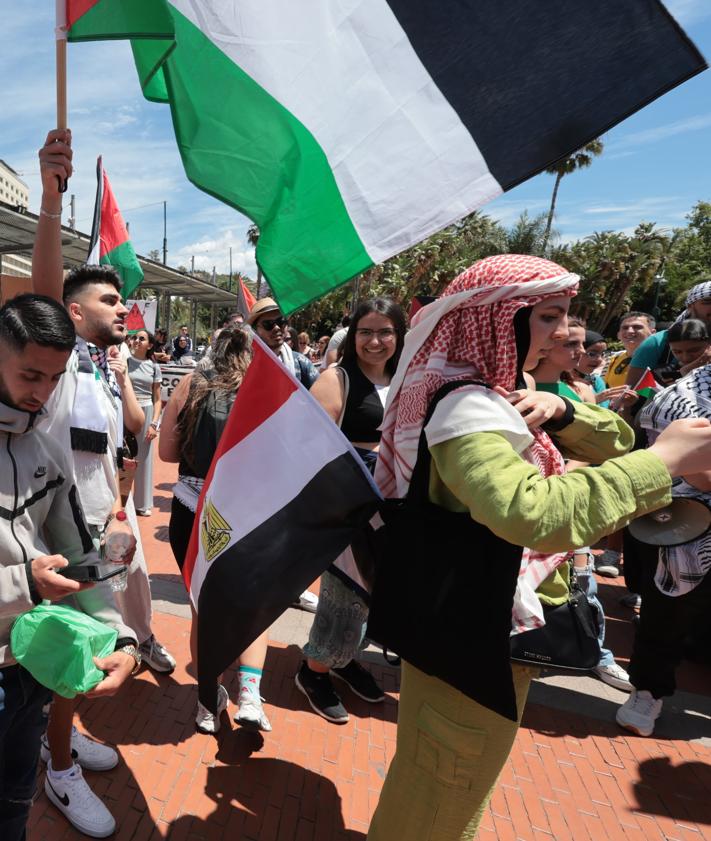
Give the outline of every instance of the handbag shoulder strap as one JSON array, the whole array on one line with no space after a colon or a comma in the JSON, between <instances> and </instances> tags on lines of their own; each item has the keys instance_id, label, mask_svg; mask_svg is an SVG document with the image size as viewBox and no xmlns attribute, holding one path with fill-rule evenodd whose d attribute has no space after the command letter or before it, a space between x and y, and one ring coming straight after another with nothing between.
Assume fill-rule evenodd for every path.
<instances>
[{"instance_id":1,"label":"handbag shoulder strap","mask_svg":"<svg viewBox=\"0 0 711 841\"><path fill-rule=\"evenodd\" d=\"M431 460L425 430L430 421L439 402L455 390L466 386L477 385L489 388L487 384L482 381L473 379L464 379L447 382L436 391L431 400L424 420L419 440L417 459L413 471L407 496L411 501L427 501L429 496L429 485Z\"/></svg>"},{"instance_id":2,"label":"handbag shoulder strap","mask_svg":"<svg viewBox=\"0 0 711 841\"><path fill-rule=\"evenodd\" d=\"M343 385L343 404L337 422L339 429L342 425L346 410L346 406L349 393L349 377L347 372L343 367L339 366L335 369L342 375Z\"/></svg>"}]
</instances>

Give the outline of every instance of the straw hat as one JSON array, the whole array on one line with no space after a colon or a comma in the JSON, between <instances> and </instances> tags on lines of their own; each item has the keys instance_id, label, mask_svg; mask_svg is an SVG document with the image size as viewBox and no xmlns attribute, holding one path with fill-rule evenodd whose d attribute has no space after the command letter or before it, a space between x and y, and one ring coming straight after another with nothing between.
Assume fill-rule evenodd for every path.
<instances>
[{"instance_id":1,"label":"straw hat","mask_svg":"<svg viewBox=\"0 0 711 841\"><path fill-rule=\"evenodd\" d=\"M257 301L250 312L246 322L252 326L259 317L269 312L280 312L279 306L272 298L266 297Z\"/></svg>"}]
</instances>

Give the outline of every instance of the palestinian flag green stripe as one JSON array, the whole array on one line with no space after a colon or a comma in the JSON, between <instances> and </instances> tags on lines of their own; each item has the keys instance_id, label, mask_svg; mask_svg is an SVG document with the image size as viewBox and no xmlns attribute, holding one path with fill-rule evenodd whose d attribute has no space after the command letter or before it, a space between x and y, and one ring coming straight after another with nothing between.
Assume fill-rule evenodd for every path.
<instances>
[{"instance_id":1,"label":"palestinian flag green stripe","mask_svg":"<svg viewBox=\"0 0 711 841\"><path fill-rule=\"evenodd\" d=\"M125 300L129 298L142 281L144 276L131 242L127 241L100 256L100 264L109 264L116 268L122 280L121 296Z\"/></svg>"}]
</instances>

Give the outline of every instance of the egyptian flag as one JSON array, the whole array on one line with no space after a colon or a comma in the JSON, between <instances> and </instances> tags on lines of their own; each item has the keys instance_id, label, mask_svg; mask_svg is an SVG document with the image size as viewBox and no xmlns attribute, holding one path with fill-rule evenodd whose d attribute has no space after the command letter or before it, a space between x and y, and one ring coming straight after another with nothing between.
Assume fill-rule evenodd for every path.
<instances>
[{"instance_id":1,"label":"egyptian flag","mask_svg":"<svg viewBox=\"0 0 711 841\"><path fill-rule=\"evenodd\" d=\"M354 276L417 243L575 151L651 101L705 68L705 61L659 0L361 0L357 2L287 2L283 0L69 0L67 21L69 41L130 37L143 93L150 101L168 103L186 175L195 185L241 211L260 227L257 260L284 314L288 314Z\"/></svg>"},{"instance_id":2,"label":"egyptian flag","mask_svg":"<svg viewBox=\"0 0 711 841\"><path fill-rule=\"evenodd\" d=\"M103 168L101 155L97 160L97 189L95 207L87 263L91 265L108 264L116 269L122 281L121 295L125 301L142 282L144 275L129 237L128 232L117 204L107 175Z\"/></svg>"},{"instance_id":3,"label":"egyptian flag","mask_svg":"<svg viewBox=\"0 0 711 841\"><path fill-rule=\"evenodd\" d=\"M246 321L256 301L254 296L246 285L242 277L239 275L238 280L239 285L237 292L238 297L237 310L243 317Z\"/></svg>"},{"instance_id":4,"label":"egyptian flag","mask_svg":"<svg viewBox=\"0 0 711 841\"><path fill-rule=\"evenodd\" d=\"M182 573L198 616L198 673L200 701L215 712L217 677L330 565L374 512L379 496L369 472L334 422L265 345L255 336L251 363L221 438L198 505L191 541Z\"/></svg>"}]
</instances>

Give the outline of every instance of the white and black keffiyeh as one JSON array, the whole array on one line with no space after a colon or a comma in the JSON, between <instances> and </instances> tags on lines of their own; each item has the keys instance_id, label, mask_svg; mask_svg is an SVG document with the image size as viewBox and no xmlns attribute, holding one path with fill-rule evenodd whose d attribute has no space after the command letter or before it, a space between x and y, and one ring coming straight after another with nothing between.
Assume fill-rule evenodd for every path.
<instances>
[{"instance_id":1,"label":"white and black keffiyeh","mask_svg":"<svg viewBox=\"0 0 711 841\"><path fill-rule=\"evenodd\" d=\"M651 443L672 421L684 418L706 418L711 420L711 366L705 366L695 370L660 393L641 412L641 425L647 432ZM711 568L711 533L706 533L696 540L675 547L659 547L659 561L655 575L655 582L660 591L667 595L676 597L686 594L699 585ZM679 478L672 485L672 497L696 499L711 508L711 494L700 491Z\"/></svg>"}]
</instances>

